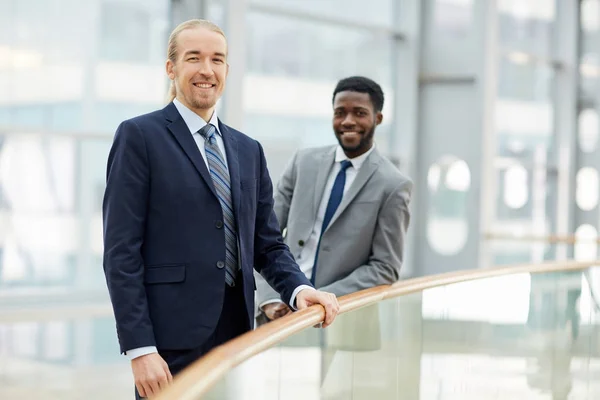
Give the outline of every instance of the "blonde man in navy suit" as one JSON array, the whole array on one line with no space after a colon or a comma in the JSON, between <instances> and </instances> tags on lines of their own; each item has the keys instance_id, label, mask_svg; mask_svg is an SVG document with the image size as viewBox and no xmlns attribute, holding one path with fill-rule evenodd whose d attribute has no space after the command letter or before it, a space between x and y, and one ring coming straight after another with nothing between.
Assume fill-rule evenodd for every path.
<instances>
[{"instance_id":1,"label":"blonde man in navy suit","mask_svg":"<svg viewBox=\"0 0 600 400\"><path fill-rule=\"evenodd\" d=\"M214 106L224 90L228 70L226 38L221 29L208 21L190 20L178 26L170 36L166 71L172 81L171 102L163 109L125 121L118 127L108 159L107 183L103 207L104 235L104 269L115 316L121 351L131 359L137 398L155 395L171 382L172 376L213 348L251 329L254 316L254 268L272 285L289 307L300 309L320 302L326 309L325 327L333 321L340 307L334 294L316 290L299 268L281 236L273 208L272 186L261 144L223 123L217 116Z\"/></svg>"}]
</instances>

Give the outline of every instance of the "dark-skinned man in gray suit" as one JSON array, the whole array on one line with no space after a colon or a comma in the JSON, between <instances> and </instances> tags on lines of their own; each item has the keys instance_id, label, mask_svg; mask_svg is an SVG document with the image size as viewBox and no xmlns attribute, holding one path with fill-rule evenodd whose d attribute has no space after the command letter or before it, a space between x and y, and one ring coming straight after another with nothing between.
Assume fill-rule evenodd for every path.
<instances>
[{"instance_id":1,"label":"dark-skinned man in gray suit","mask_svg":"<svg viewBox=\"0 0 600 400\"><path fill-rule=\"evenodd\" d=\"M293 157L279 181L275 193L275 211L282 231L286 230L285 240L304 273L316 287L340 296L375 286L393 283L398 280L403 259L404 242L410 219L409 205L413 184L411 180L400 173L394 165L380 154L374 143L375 129L383 120L384 95L380 85L366 77L349 77L338 82L333 94L333 131L338 141L337 145L300 150ZM258 278L257 304L261 313L259 321L273 320L291 312L289 308L263 279Z\"/></svg>"}]
</instances>

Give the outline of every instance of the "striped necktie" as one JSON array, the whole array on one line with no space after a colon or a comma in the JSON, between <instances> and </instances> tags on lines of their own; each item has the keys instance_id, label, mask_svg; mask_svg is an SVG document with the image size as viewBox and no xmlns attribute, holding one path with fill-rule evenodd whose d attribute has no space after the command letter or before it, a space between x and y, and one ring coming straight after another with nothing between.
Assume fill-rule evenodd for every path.
<instances>
[{"instance_id":1,"label":"striped necktie","mask_svg":"<svg viewBox=\"0 0 600 400\"><path fill-rule=\"evenodd\" d=\"M212 124L208 124L198 131L205 140L205 149L211 177L222 209L224 222L226 251L225 269L226 271L225 277L226 283L230 286L234 286L238 270L238 258L237 235L236 224L233 211L230 178L227 166L216 142L215 136L217 133L216 129Z\"/></svg>"}]
</instances>

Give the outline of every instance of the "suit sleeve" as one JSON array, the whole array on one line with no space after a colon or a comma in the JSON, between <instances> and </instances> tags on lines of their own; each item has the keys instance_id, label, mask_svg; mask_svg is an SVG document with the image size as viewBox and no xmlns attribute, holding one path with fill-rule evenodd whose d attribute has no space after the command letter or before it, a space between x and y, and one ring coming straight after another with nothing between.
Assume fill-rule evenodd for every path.
<instances>
[{"instance_id":1,"label":"suit sleeve","mask_svg":"<svg viewBox=\"0 0 600 400\"><path fill-rule=\"evenodd\" d=\"M153 329L149 314L144 282L143 260L141 255L148 204L149 184L149 166L146 146L142 133L134 121L126 121L118 127L108 159L106 187L103 204L104 246L104 255L103 266L116 321L117 331L122 352L137 348L156 345Z\"/></svg>"},{"instance_id":2,"label":"suit sleeve","mask_svg":"<svg viewBox=\"0 0 600 400\"><path fill-rule=\"evenodd\" d=\"M280 295L282 300L288 304L295 289L301 285L313 286L301 271L294 259L288 247L283 241L278 221L274 211L273 189L262 147L258 143L260 163L259 191L255 227L254 265L256 270L276 292Z\"/></svg>"},{"instance_id":3,"label":"suit sleeve","mask_svg":"<svg viewBox=\"0 0 600 400\"><path fill-rule=\"evenodd\" d=\"M274 196L274 210L282 233L287 227L287 223L296 180L296 168L297 152L288 164L278 183ZM255 274L255 278L257 286L257 304L259 308L266 302L279 301L281 296L264 280L260 274Z\"/></svg>"},{"instance_id":4,"label":"suit sleeve","mask_svg":"<svg viewBox=\"0 0 600 400\"><path fill-rule=\"evenodd\" d=\"M371 253L368 263L359 267L347 276L320 289L340 296L376 286L395 283L399 278L401 266L403 262L405 236L410 222L410 215L409 206L413 184L408 179L397 189L390 194L384 203L378 215L376 229L373 237Z\"/></svg>"}]
</instances>

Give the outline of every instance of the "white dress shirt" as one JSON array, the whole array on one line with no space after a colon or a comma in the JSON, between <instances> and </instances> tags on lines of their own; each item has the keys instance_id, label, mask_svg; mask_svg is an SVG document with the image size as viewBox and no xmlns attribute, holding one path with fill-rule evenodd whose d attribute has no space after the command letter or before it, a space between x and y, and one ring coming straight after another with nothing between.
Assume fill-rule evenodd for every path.
<instances>
[{"instance_id":1,"label":"white dress shirt","mask_svg":"<svg viewBox=\"0 0 600 400\"><path fill-rule=\"evenodd\" d=\"M205 140L198 131L208 123L178 100L174 98L173 103L182 117L194 139L201 154L206 164L209 169L208 161L206 157ZM209 122L217 129L216 142L218 147L227 166L227 157L221 132L220 133L216 108ZM125 352L126 356L131 360L149 354L158 352L155 346L145 346L147 347L136 348ZM291 297L290 302L293 306L297 294L302 290L306 288L313 289L310 286L302 285L295 289Z\"/></svg>"},{"instance_id":2,"label":"white dress shirt","mask_svg":"<svg viewBox=\"0 0 600 400\"><path fill-rule=\"evenodd\" d=\"M323 196L321 200L312 231L305 243L298 258L296 259L302 271L309 280L311 277L316 253L324 217L331 192L337 175L341 168L341 162L348 159L352 165L346 169L346 178L343 193L345 195L355 179L359 170L373 150L375 146L367 151L367 152L357 157L350 159L346 156L342 148L338 145L335 155L335 163L328 177ZM267 304L282 301L278 299L273 299L261 303L259 307L262 307Z\"/></svg>"}]
</instances>

